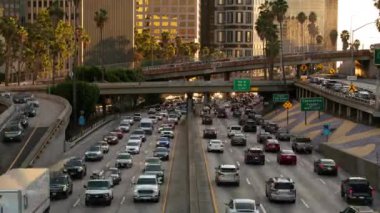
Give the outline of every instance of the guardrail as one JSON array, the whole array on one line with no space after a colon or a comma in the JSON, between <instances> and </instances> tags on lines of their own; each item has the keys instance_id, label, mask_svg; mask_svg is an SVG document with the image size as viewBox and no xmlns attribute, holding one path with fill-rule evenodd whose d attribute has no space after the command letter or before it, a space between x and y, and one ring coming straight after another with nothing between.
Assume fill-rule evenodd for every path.
<instances>
[{"instance_id":1,"label":"guardrail","mask_svg":"<svg viewBox=\"0 0 380 213\"><path fill-rule=\"evenodd\" d=\"M63 111L59 115L56 120L48 129L37 144L31 151L22 164L21 167L33 167L34 164L37 159L39 159L43 152L50 143L53 139L54 140L57 135L57 133L59 133L63 130L65 130L70 120L70 117L72 109L71 106L67 100L61 97L57 96L40 93L39 93L35 96L42 98L61 103L64 107Z\"/></svg>"}]
</instances>

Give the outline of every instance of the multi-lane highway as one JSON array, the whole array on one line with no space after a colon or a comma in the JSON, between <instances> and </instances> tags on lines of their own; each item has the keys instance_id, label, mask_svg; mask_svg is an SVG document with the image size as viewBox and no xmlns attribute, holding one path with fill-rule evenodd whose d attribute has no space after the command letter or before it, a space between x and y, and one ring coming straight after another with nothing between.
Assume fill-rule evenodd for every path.
<instances>
[{"instance_id":1,"label":"multi-lane highway","mask_svg":"<svg viewBox=\"0 0 380 213\"><path fill-rule=\"evenodd\" d=\"M234 198L248 198L253 199L260 203L260 212L266 213L287 212L298 213L313 212L317 213L324 212L338 212L344 209L347 205L340 196L340 186L341 180L350 175L340 169L338 177L319 176L313 172L313 161L322 157L316 152L310 155L302 154L297 155L298 159L296 166L279 165L276 160L276 154L266 152L266 161L264 166L250 165L245 165L243 152L246 147L240 147L231 146L227 134L227 126L237 123L237 119L233 119L229 111L229 119L220 119L214 118L213 126L218 130L218 139L226 141L224 153L207 153L206 148L207 140L202 138L205 126L201 124L201 118L196 115L189 119L183 118L175 130L175 138L172 144L170 161L164 162L165 172L165 182L161 186L161 198L159 203L133 203L133 187L132 182L142 172L145 156L151 156L158 136L157 132L148 137L142 148L142 152L134 157L134 166L129 169L122 169L122 180L120 184L114 187L114 199L111 207L86 207L84 203L84 190L83 186L89 178L89 174L94 170L113 166L118 152L124 149L129 133L116 145L111 147L109 152L101 162L87 162L88 175L82 180L74 180L74 193L67 199L53 201L51 210L58 213L75 212L166 212L189 212L191 198L189 191L189 165L195 162L200 163L207 174L199 178L204 179L204 194L211 197L208 203L202 203L204 210L200 209L200 212L225 212L225 203ZM265 182L269 177L291 177L295 182L297 197L295 204L289 203L270 203L265 196ZM215 182L215 167L221 164L234 164L240 166L240 186L217 186ZM116 120L99 129L67 153L65 157L76 156L83 156L85 151L93 144L102 139L103 135L107 133L118 126L120 120ZM247 147L262 146L256 142L256 133L247 133L248 142ZM194 151L200 154L196 159L189 159L188 149L190 142L194 147ZM290 142L280 142L281 148L290 149ZM378 208L380 204L379 197L375 196L374 208Z\"/></svg>"}]
</instances>

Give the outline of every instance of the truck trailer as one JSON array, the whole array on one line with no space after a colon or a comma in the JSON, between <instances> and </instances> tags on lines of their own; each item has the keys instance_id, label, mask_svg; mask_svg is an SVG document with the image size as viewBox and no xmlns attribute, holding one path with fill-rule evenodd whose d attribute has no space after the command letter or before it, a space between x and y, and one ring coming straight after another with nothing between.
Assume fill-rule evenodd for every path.
<instances>
[{"instance_id":1,"label":"truck trailer","mask_svg":"<svg viewBox=\"0 0 380 213\"><path fill-rule=\"evenodd\" d=\"M49 183L50 179L49 170L46 168L16 168L18 169L13 169L0 176L0 213L48 213L50 209L50 198Z\"/></svg>"}]
</instances>

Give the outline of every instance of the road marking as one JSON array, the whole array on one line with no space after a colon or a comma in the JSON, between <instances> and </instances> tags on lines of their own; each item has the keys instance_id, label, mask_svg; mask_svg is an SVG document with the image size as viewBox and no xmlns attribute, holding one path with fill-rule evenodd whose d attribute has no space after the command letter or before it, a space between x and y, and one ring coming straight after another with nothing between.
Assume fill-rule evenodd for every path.
<instances>
[{"instance_id":1,"label":"road marking","mask_svg":"<svg viewBox=\"0 0 380 213\"><path fill-rule=\"evenodd\" d=\"M40 122L37 122L36 127L34 127L33 131L32 131L24 145L19 152L14 160L11 164L9 168L6 170L8 171L12 168L19 158L23 151L29 143L31 138L34 134L36 130L39 123Z\"/></svg>"},{"instance_id":2,"label":"road marking","mask_svg":"<svg viewBox=\"0 0 380 213\"><path fill-rule=\"evenodd\" d=\"M236 161L237 166L240 168L240 164L239 161Z\"/></svg>"},{"instance_id":3,"label":"road marking","mask_svg":"<svg viewBox=\"0 0 380 213\"><path fill-rule=\"evenodd\" d=\"M106 168L110 168L109 167L110 162L107 162L106 166L105 164Z\"/></svg>"},{"instance_id":4,"label":"road marking","mask_svg":"<svg viewBox=\"0 0 380 213\"><path fill-rule=\"evenodd\" d=\"M326 185L326 182L319 178L319 181L324 184Z\"/></svg>"},{"instance_id":5,"label":"road marking","mask_svg":"<svg viewBox=\"0 0 380 213\"><path fill-rule=\"evenodd\" d=\"M248 185L251 185L251 183L247 177L246 180L246 181Z\"/></svg>"},{"instance_id":6,"label":"road marking","mask_svg":"<svg viewBox=\"0 0 380 213\"><path fill-rule=\"evenodd\" d=\"M301 198L302 199L300 199L303 204L306 208L310 208L308 204Z\"/></svg>"},{"instance_id":7,"label":"road marking","mask_svg":"<svg viewBox=\"0 0 380 213\"><path fill-rule=\"evenodd\" d=\"M304 165L301 160L299 163L301 166L305 166Z\"/></svg>"},{"instance_id":8,"label":"road marking","mask_svg":"<svg viewBox=\"0 0 380 213\"><path fill-rule=\"evenodd\" d=\"M120 204L120 205L124 205L123 204L125 200L125 196L123 196L121 201Z\"/></svg>"},{"instance_id":9,"label":"road marking","mask_svg":"<svg viewBox=\"0 0 380 213\"><path fill-rule=\"evenodd\" d=\"M266 158L266 162L268 162L269 164L270 160Z\"/></svg>"},{"instance_id":10,"label":"road marking","mask_svg":"<svg viewBox=\"0 0 380 213\"><path fill-rule=\"evenodd\" d=\"M260 203L260 207L262 211L262 213L267 213L263 205L261 204Z\"/></svg>"},{"instance_id":11,"label":"road marking","mask_svg":"<svg viewBox=\"0 0 380 213\"><path fill-rule=\"evenodd\" d=\"M80 198L79 197L73 205L73 209L74 207L75 209L76 205L77 207L80 201Z\"/></svg>"},{"instance_id":12,"label":"road marking","mask_svg":"<svg viewBox=\"0 0 380 213\"><path fill-rule=\"evenodd\" d=\"M229 151L232 153L233 151L230 147Z\"/></svg>"},{"instance_id":13,"label":"road marking","mask_svg":"<svg viewBox=\"0 0 380 213\"><path fill-rule=\"evenodd\" d=\"M281 173L280 176L280 177L284 177Z\"/></svg>"}]
</instances>

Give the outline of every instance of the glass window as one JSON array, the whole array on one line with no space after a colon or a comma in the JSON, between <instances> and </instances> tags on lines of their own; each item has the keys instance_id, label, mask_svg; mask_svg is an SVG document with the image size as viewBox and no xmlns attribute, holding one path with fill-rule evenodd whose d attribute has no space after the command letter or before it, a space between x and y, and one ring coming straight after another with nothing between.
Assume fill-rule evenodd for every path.
<instances>
[{"instance_id":1,"label":"glass window","mask_svg":"<svg viewBox=\"0 0 380 213\"><path fill-rule=\"evenodd\" d=\"M252 13L250 12L246 12L246 22L247 24L251 24L252 22Z\"/></svg>"},{"instance_id":2,"label":"glass window","mask_svg":"<svg viewBox=\"0 0 380 213\"><path fill-rule=\"evenodd\" d=\"M233 32L231 31L227 31L227 42L233 42Z\"/></svg>"},{"instance_id":3,"label":"glass window","mask_svg":"<svg viewBox=\"0 0 380 213\"><path fill-rule=\"evenodd\" d=\"M223 42L224 40L224 32L222 31L218 31L217 36L217 41L219 42Z\"/></svg>"},{"instance_id":4,"label":"glass window","mask_svg":"<svg viewBox=\"0 0 380 213\"><path fill-rule=\"evenodd\" d=\"M243 0L237 0L237 4L243 4Z\"/></svg>"},{"instance_id":5,"label":"glass window","mask_svg":"<svg viewBox=\"0 0 380 213\"><path fill-rule=\"evenodd\" d=\"M224 23L224 13L220 12L218 14L218 24L220 24Z\"/></svg>"},{"instance_id":6,"label":"glass window","mask_svg":"<svg viewBox=\"0 0 380 213\"><path fill-rule=\"evenodd\" d=\"M245 50L245 55L246 57L251 56L252 56L252 50Z\"/></svg>"},{"instance_id":7,"label":"glass window","mask_svg":"<svg viewBox=\"0 0 380 213\"><path fill-rule=\"evenodd\" d=\"M221 5L225 4L224 3L224 0L218 0L218 4Z\"/></svg>"},{"instance_id":8,"label":"glass window","mask_svg":"<svg viewBox=\"0 0 380 213\"><path fill-rule=\"evenodd\" d=\"M233 0L227 0L227 4L232 5L233 4Z\"/></svg>"},{"instance_id":9,"label":"glass window","mask_svg":"<svg viewBox=\"0 0 380 213\"><path fill-rule=\"evenodd\" d=\"M236 15L236 23L243 23L243 13L241 12L237 12Z\"/></svg>"},{"instance_id":10,"label":"glass window","mask_svg":"<svg viewBox=\"0 0 380 213\"><path fill-rule=\"evenodd\" d=\"M234 41L238 42L242 42L242 31L236 31L236 40Z\"/></svg>"},{"instance_id":11,"label":"glass window","mask_svg":"<svg viewBox=\"0 0 380 213\"><path fill-rule=\"evenodd\" d=\"M246 4L249 5L253 4L252 3L252 0L246 0Z\"/></svg>"},{"instance_id":12,"label":"glass window","mask_svg":"<svg viewBox=\"0 0 380 213\"><path fill-rule=\"evenodd\" d=\"M235 50L235 57L241 57L242 55L242 50Z\"/></svg>"},{"instance_id":13,"label":"glass window","mask_svg":"<svg viewBox=\"0 0 380 213\"><path fill-rule=\"evenodd\" d=\"M226 55L229 57L233 56L232 55L232 50L228 49L227 51L226 49Z\"/></svg>"},{"instance_id":14,"label":"glass window","mask_svg":"<svg viewBox=\"0 0 380 213\"><path fill-rule=\"evenodd\" d=\"M252 40L252 35L251 31L246 31L246 36L245 34L246 39L245 37L246 41L247 42L251 42Z\"/></svg>"},{"instance_id":15,"label":"glass window","mask_svg":"<svg viewBox=\"0 0 380 213\"><path fill-rule=\"evenodd\" d=\"M226 20L227 18L226 22L229 23L233 23L233 12L228 12L226 13L227 17Z\"/></svg>"}]
</instances>

